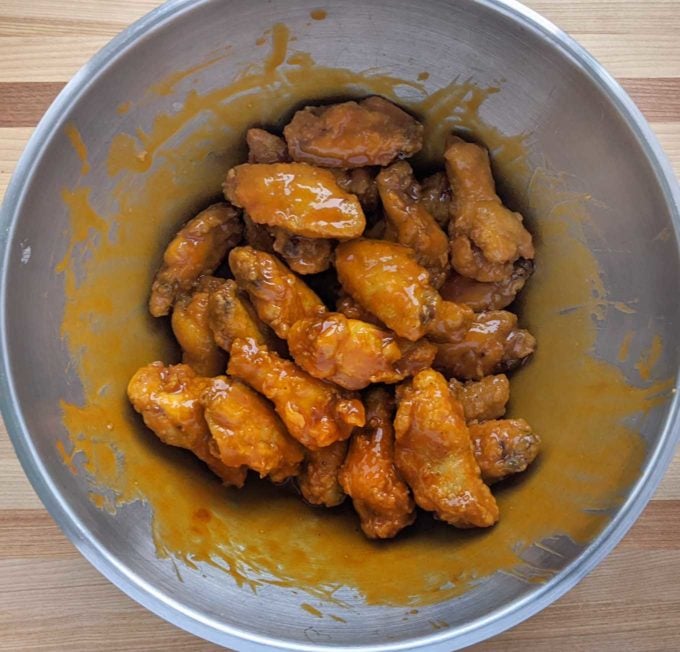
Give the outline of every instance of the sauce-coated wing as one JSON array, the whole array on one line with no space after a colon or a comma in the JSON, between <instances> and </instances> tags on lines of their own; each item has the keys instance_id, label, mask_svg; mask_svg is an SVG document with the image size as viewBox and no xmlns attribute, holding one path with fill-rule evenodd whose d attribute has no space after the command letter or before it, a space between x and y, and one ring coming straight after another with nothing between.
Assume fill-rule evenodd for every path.
<instances>
[{"instance_id":1,"label":"sauce-coated wing","mask_svg":"<svg viewBox=\"0 0 680 652\"><path fill-rule=\"evenodd\" d=\"M219 287L210 292L208 300L208 324L212 332L214 340L224 351L230 351L234 339L251 339L280 353L285 350L285 345L257 315L255 310L243 291L239 290L237 283L231 279L223 281ZM225 359L222 372L227 364Z\"/></svg>"},{"instance_id":2,"label":"sauce-coated wing","mask_svg":"<svg viewBox=\"0 0 680 652\"><path fill-rule=\"evenodd\" d=\"M298 321L290 330L288 336L289 349L296 362L306 371L317 378L328 380L350 390L362 389L372 383L394 383L431 365L436 353L436 346L426 341L413 343L398 337L392 332L359 320L349 319L340 313L328 313Z\"/></svg>"},{"instance_id":3,"label":"sauce-coated wing","mask_svg":"<svg viewBox=\"0 0 680 652\"><path fill-rule=\"evenodd\" d=\"M205 407L205 418L213 438L214 450L224 464L230 467L246 466L258 472L260 477L269 476L273 482L280 482L298 474L304 455L303 447L290 436L271 406L266 400L242 382L224 375L212 379L208 387L202 394L202 401Z\"/></svg>"},{"instance_id":4,"label":"sauce-coated wing","mask_svg":"<svg viewBox=\"0 0 680 652\"><path fill-rule=\"evenodd\" d=\"M314 505L323 505L327 507L333 507L342 503L345 499L346 495L338 479L339 470L345 459L347 450L347 441L343 440L320 449L307 451L301 473L297 479L299 489L306 501Z\"/></svg>"},{"instance_id":5,"label":"sauce-coated wing","mask_svg":"<svg viewBox=\"0 0 680 652\"><path fill-rule=\"evenodd\" d=\"M384 388L372 388L365 394L366 416L366 426L356 431L350 440L349 451L339 474L339 480L345 492L352 497L354 506L360 517L361 527L368 538L393 538L399 531L414 522L416 516L415 505L408 488L394 465L394 431L392 422L393 399Z\"/></svg>"},{"instance_id":6,"label":"sauce-coated wing","mask_svg":"<svg viewBox=\"0 0 680 652\"><path fill-rule=\"evenodd\" d=\"M224 186L225 195L232 203L243 208L254 222L284 229L290 233L310 238L352 239L362 235L366 225L364 214L357 197L346 192L339 187L332 172L303 163L247 164L235 166L228 172Z\"/></svg>"},{"instance_id":7,"label":"sauce-coated wing","mask_svg":"<svg viewBox=\"0 0 680 652\"><path fill-rule=\"evenodd\" d=\"M355 426L363 426L365 419L365 412L362 402L353 394L342 390L331 384L312 377L292 362L284 359L251 340L236 340L232 346L228 373L244 381L273 402L276 410L292 436L308 448L317 449L348 438Z\"/></svg>"},{"instance_id":8,"label":"sauce-coated wing","mask_svg":"<svg viewBox=\"0 0 680 652\"><path fill-rule=\"evenodd\" d=\"M450 303L446 305L430 283L428 270L419 265L412 250L408 247L395 243L378 240L361 239L340 244L336 250L336 267L343 289L365 309L372 313L389 328L400 336L415 342L427 334L438 340L449 341L457 330L466 328L472 318L472 312L467 308Z\"/></svg>"},{"instance_id":9,"label":"sauce-coated wing","mask_svg":"<svg viewBox=\"0 0 680 652\"><path fill-rule=\"evenodd\" d=\"M128 397L135 410L141 414L146 425L166 444L190 450L228 485L241 487L245 481L248 469L242 466L232 467L225 465L210 449L211 437L205 417L201 396L212 380L198 376L188 365L182 364L167 367L161 362L154 362L139 369L131 379L127 389Z\"/></svg>"},{"instance_id":10,"label":"sauce-coated wing","mask_svg":"<svg viewBox=\"0 0 680 652\"><path fill-rule=\"evenodd\" d=\"M453 396L444 377L433 370L424 370L398 389L398 408L394 424L396 437L395 458L397 467L412 490L417 504L422 508L434 512L441 519L457 527L489 527L498 520L499 513L494 497L482 480L480 470L474 456L469 432L465 422L462 405Z\"/></svg>"},{"instance_id":11,"label":"sauce-coated wing","mask_svg":"<svg viewBox=\"0 0 680 652\"><path fill-rule=\"evenodd\" d=\"M225 280L209 276L203 276L198 282L192 293L183 295L176 301L171 320L172 330L183 352L182 362L192 367L199 375L207 377L215 376L224 372L226 365L226 355L216 342L209 324L208 308L211 294L223 284Z\"/></svg>"},{"instance_id":12,"label":"sauce-coated wing","mask_svg":"<svg viewBox=\"0 0 680 652\"><path fill-rule=\"evenodd\" d=\"M260 319L270 326L279 337L286 339L290 328L298 320L325 312L326 308L322 301L307 285L274 256L248 247L240 247L233 250L229 257L229 265L237 283L248 295Z\"/></svg>"},{"instance_id":13,"label":"sauce-coated wing","mask_svg":"<svg viewBox=\"0 0 680 652\"><path fill-rule=\"evenodd\" d=\"M332 171L340 188L349 193L356 195L366 215L374 213L379 208L380 200L376 183L376 172L371 168L339 169L335 167Z\"/></svg>"},{"instance_id":14,"label":"sauce-coated wing","mask_svg":"<svg viewBox=\"0 0 680 652\"><path fill-rule=\"evenodd\" d=\"M381 97L373 96L358 102L353 101L325 106L309 106L297 112L290 123L283 130L291 157L296 161L303 161L324 167L339 168L356 168L368 166L387 166L396 159L407 158L421 150L423 143L423 126L401 109Z\"/></svg>"},{"instance_id":15,"label":"sauce-coated wing","mask_svg":"<svg viewBox=\"0 0 680 652\"><path fill-rule=\"evenodd\" d=\"M439 291L442 297L446 300L467 305L476 312L495 310L502 310L512 303L523 288L533 271L533 265L532 261L521 259L515 263L511 275L502 281L491 283L482 283L455 273L449 277Z\"/></svg>"},{"instance_id":16,"label":"sauce-coated wing","mask_svg":"<svg viewBox=\"0 0 680 652\"><path fill-rule=\"evenodd\" d=\"M153 282L149 304L150 313L156 317L167 315L179 296L190 291L200 275L212 274L229 251L238 244L242 237L243 229L238 210L226 203L217 203L205 209L183 226L165 250L162 264Z\"/></svg>"},{"instance_id":17,"label":"sauce-coated wing","mask_svg":"<svg viewBox=\"0 0 680 652\"><path fill-rule=\"evenodd\" d=\"M511 370L521 365L534 350L536 343L535 338L527 331L517 327L517 316L507 311L490 311L477 314L471 327L466 331L461 333L459 340L437 344L438 350L434 366L448 376L464 380L479 380L486 376Z\"/></svg>"},{"instance_id":18,"label":"sauce-coated wing","mask_svg":"<svg viewBox=\"0 0 680 652\"><path fill-rule=\"evenodd\" d=\"M449 268L449 240L435 220L428 212L423 203L418 200L420 189L409 164L402 160L381 171L377 177L377 184L386 217L396 237L396 241L413 249L418 262L430 272L430 283L438 289L445 281Z\"/></svg>"},{"instance_id":19,"label":"sauce-coated wing","mask_svg":"<svg viewBox=\"0 0 680 652\"><path fill-rule=\"evenodd\" d=\"M445 153L447 174L453 191L454 200L451 206L452 212L449 228L451 239L451 261L454 268L459 274L483 282L499 282L511 276L514 262L520 258L533 259L534 253L531 234L524 228L522 215L506 208L497 195L491 171L488 153L484 148L456 137L451 137Z\"/></svg>"},{"instance_id":20,"label":"sauce-coated wing","mask_svg":"<svg viewBox=\"0 0 680 652\"><path fill-rule=\"evenodd\" d=\"M469 427L475 453L475 458L481 470L484 481L489 484L499 481L511 475L522 472L535 460L540 448L540 437L535 433L524 419L507 419L486 421Z\"/></svg>"},{"instance_id":21,"label":"sauce-coated wing","mask_svg":"<svg viewBox=\"0 0 680 652\"><path fill-rule=\"evenodd\" d=\"M505 414L506 406L510 396L510 385L507 376L503 374L486 376L478 381L470 381L464 382L454 379L449 379L449 386L454 395L462 404L466 421L470 424L476 422L499 418Z\"/></svg>"}]
</instances>

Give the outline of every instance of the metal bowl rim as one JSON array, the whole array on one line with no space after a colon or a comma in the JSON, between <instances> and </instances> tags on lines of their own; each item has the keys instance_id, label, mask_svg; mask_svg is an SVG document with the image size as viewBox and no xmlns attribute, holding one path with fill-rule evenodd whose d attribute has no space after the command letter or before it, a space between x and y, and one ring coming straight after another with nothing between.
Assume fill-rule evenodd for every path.
<instances>
[{"instance_id":1,"label":"metal bowl rim","mask_svg":"<svg viewBox=\"0 0 680 652\"><path fill-rule=\"evenodd\" d=\"M313 652L341 648L281 640L225 625L187 608L168 594L159 590L132 572L106 548L76 515L48 474L33 445L23 417L17 410L18 404L8 356L6 286L15 221L43 151L57 132L65 116L91 84L108 70L130 46L164 23L212 0L169 0L124 30L89 60L64 88L41 119L18 162L0 209L0 402L0 409L17 455L30 482L51 516L84 557L101 573L126 594L162 618L194 634L218 644L238 648L245 643L249 649L281 649ZM637 519L658 486L672 458L680 433L678 425L679 396L674 393L660 438L641 475L612 520L581 554L551 579L525 596L462 626L430 635L393 643L349 646L344 649L378 652L424 648L459 649L498 634L530 617L563 595L596 566L619 542ZM613 104L637 137L653 169L670 212L677 242L680 237L680 189L671 166L651 129L639 110L619 84L592 55L554 24L515 0L470 0L477 4L499 12L538 33L581 68ZM679 385L680 370L674 387Z\"/></svg>"}]
</instances>

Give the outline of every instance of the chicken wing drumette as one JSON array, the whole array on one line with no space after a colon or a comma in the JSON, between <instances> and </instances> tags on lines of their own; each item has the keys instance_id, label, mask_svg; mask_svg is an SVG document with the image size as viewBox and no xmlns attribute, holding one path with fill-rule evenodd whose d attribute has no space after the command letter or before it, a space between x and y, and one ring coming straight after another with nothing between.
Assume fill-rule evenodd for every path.
<instances>
[{"instance_id":1,"label":"chicken wing drumette","mask_svg":"<svg viewBox=\"0 0 680 652\"><path fill-rule=\"evenodd\" d=\"M339 474L339 480L346 493L352 497L354 507L359 515L363 532L370 538L391 538L415 520L415 505L408 488L394 464L394 431L392 421L394 402L389 393L383 388L375 387L367 391L364 398L366 409L366 427L357 430L351 439L347 456Z\"/></svg>"},{"instance_id":2,"label":"chicken wing drumette","mask_svg":"<svg viewBox=\"0 0 680 652\"><path fill-rule=\"evenodd\" d=\"M347 451L348 440L342 440L320 449L307 451L301 472L297 480L298 487L306 501L314 505L322 505L328 507L333 507L342 503L345 499L346 495L338 479L339 470L345 459Z\"/></svg>"}]
</instances>

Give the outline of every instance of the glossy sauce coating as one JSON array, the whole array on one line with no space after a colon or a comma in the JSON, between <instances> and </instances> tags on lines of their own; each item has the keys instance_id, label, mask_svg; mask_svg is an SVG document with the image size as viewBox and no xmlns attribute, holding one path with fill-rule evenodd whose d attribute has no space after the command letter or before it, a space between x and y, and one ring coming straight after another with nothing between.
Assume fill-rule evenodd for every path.
<instances>
[{"instance_id":1,"label":"glossy sauce coating","mask_svg":"<svg viewBox=\"0 0 680 652\"><path fill-rule=\"evenodd\" d=\"M396 241L413 249L418 262L429 271L431 285L437 289L443 284L449 272L449 239L437 222L418 198L420 191L411 167L407 162L402 161L382 170L377 177L377 185L387 220L394 234Z\"/></svg>"},{"instance_id":2,"label":"glossy sauce coating","mask_svg":"<svg viewBox=\"0 0 680 652\"><path fill-rule=\"evenodd\" d=\"M394 383L413 373L430 366L436 353L435 346L425 341L414 343L399 338L393 333L366 322L354 319L349 319L340 313L328 313L299 321L289 330L288 341L289 349L296 362L311 375L329 381L351 390L363 389L372 383Z\"/></svg>"},{"instance_id":3,"label":"glossy sauce coating","mask_svg":"<svg viewBox=\"0 0 680 652\"><path fill-rule=\"evenodd\" d=\"M405 527L413 523L416 517L415 505L409 489L394 464L394 430L392 422L394 410L394 399L384 388L374 387L365 392L364 399L366 410L366 425L355 433L350 442L348 454L339 474L339 480L345 492L352 497L354 507L359 515L362 530L366 536L373 539L392 538Z\"/></svg>"},{"instance_id":4,"label":"glossy sauce coating","mask_svg":"<svg viewBox=\"0 0 680 652\"><path fill-rule=\"evenodd\" d=\"M449 380L449 386L453 394L462 404L465 418L467 423L483 421L499 418L505 414L506 406L510 397L510 382L505 374L486 376L478 381L472 381L462 382L454 378Z\"/></svg>"},{"instance_id":5,"label":"glossy sauce coating","mask_svg":"<svg viewBox=\"0 0 680 652\"><path fill-rule=\"evenodd\" d=\"M211 436L204 414L204 409L201 399L203 393L210 385L210 379L200 377L187 365L182 364L167 367L161 362L154 362L139 369L129 382L127 390L128 396L135 410L141 414L146 425L166 444L190 450L228 485L241 487L245 481L247 470L244 466L226 466L210 448Z\"/></svg>"},{"instance_id":6,"label":"glossy sauce coating","mask_svg":"<svg viewBox=\"0 0 680 652\"><path fill-rule=\"evenodd\" d=\"M173 332L183 352L182 361L192 367L199 375L209 377L223 373L226 366L226 356L223 350L218 346L210 326L209 311L210 296L224 283L223 279L207 276L203 276L192 293L181 296L176 302L172 313L171 322Z\"/></svg>"},{"instance_id":7,"label":"glossy sauce coating","mask_svg":"<svg viewBox=\"0 0 680 652\"><path fill-rule=\"evenodd\" d=\"M270 403L239 380L223 376L214 377L202 394L201 400L205 408L205 417L212 437L211 450L226 466L235 467L246 466L259 473L260 477L269 476L273 482L280 482L298 474L304 454L302 446L290 436L274 411Z\"/></svg>"},{"instance_id":8,"label":"glossy sauce coating","mask_svg":"<svg viewBox=\"0 0 680 652\"><path fill-rule=\"evenodd\" d=\"M483 282L496 282L504 280L512 274L513 264L519 258L533 259L534 255L532 237L523 225L523 219L521 215L506 208L496 194L487 149L452 136L445 152L446 170L453 192L454 201L451 206L451 221L449 227L451 239L451 262L456 271L461 275Z\"/></svg>"},{"instance_id":9,"label":"glossy sauce coating","mask_svg":"<svg viewBox=\"0 0 680 652\"><path fill-rule=\"evenodd\" d=\"M180 294L189 292L194 284L201 275L212 274L229 251L238 244L242 236L242 227L238 210L226 203L219 203L211 206L192 218L175 236L164 252L162 265L153 282L149 304L149 309L152 315L157 317L167 315Z\"/></svg>"},{"instance_id":10,"label":"glossy sauce coating","mask_svg":"<svg viewBox=\"0 0 680 652\"><path fill-rule=\"evenodd\" d=\"M228 369L228 373L242 380L273 402L277 412L293 437L309 449L318 449L349 437L354 427L364 425L365 412L361 401L352 394L311 376L292 362L283 358L252 341L236 340L232 346Z\"/></svg>"},{"instance_id":11,"label":"glossy sauce coating","mask_svg":"<svg viewBox=\"0 0 680 652\"><path fill-rule=\"evenodd\" d=\"M307 107L294 115L293 119L283 130L292 160L303 161L324 167L353 168L379 165L385 166L397 159L411 156L419 151L423 144L423 127L413 118L395 105L375 95L359 102L353 101L321 107Z\"/></svg>"},{"instance_id":12,"label":"glossy sauce coating","mask_svg":"<svg viewBox=\"0 0 680 652\"><path fill-rule=\"evenodd\" d=\"M233 167L228 173L224 185L225 196L233 203L243 208L254 222L284 229L290 233L311 238L351 239L361 235L366 225L364 214L358 199L340 188L332 172L303 163L248 164Z\"/></svg>"},{"instance_id":13,"label":"glossy sauce coating","mask_svg":"<svg viewBox=\"0 0 680 652\"><path fill-rule=\"evenodd\" d=\"M286 339L289 330L298 320L325 312L326 308L322 301L309 287L274 256L248 246L234 249L229 256L229 265L237 283L248 295L260 319L270 326L280 338Z\"/></svg>"},{"instance_id":14,"label":"glossy sauce coating","mask_svg":"<svg viewBox=\"0 0 680 652\"><path fill-rule=\"evenodd\" d=\"M465 380L478 380L491 374L512 370L522 364L534 351L536 344L535 338L526 330L518 328L516 315L506 311L489 311L476 315L473 324L468 330L461 333L458 341L437 344L438 350L433 366L449 376Z\"/></svg>"},{"instance_id":15,"label":"glossy sauce coating","mask_svg":"<svg viewBox=\"0 0 680 652\"><path fill-rule=\"evenodd\" d=\"M411 488L416 502L422 508L436 513L437 517L456 527L489 527L499 519L499 511L493 496L482 480L479 466L475 460L469 432L465 422L462 405L452 394L444 377L436 371L426 369L400 387L397 394L398 405L394 425L396 438L395 459L397 467Z\"/></svg>"}]
</instances>

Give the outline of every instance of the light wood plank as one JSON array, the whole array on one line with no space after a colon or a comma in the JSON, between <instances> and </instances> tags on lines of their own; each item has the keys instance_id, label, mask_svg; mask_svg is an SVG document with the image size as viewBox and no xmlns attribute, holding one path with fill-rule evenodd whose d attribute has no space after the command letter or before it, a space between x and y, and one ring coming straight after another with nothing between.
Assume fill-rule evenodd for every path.
<instances>
[{"instance_id":1,"label":"light wood plank","mask_svg":"<svg viewBox=\"0 0 680 652\"><path fill-rule=\"evenodd\" d=\"M17 163L33 131L33 128L0 128L0 202L4 196L6 190Z\"/></svg>"}]
</instances>

